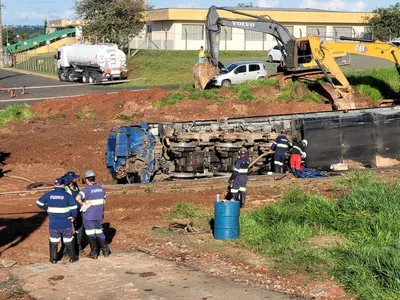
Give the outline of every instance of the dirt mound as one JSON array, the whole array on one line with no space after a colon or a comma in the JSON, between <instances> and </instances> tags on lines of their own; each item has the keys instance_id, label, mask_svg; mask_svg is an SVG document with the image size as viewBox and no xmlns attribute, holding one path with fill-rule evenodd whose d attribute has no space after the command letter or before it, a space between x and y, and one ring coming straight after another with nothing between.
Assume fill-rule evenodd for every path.
<instances>
[{"instance_id":1,"label":"dirt mound","mask_svg":"<svg viewBox=\"0 0 400 300\"><path fill-rule=\"evenodd\" d=\"M130 91L124 90L116 93L94 94L72 98L47 101L34 104L31 108L40 116L50 116L73 120L89 118L107 121L113 120L124 115L124 120L130 119L134 122L152 122L175 121L202 119L210 119L222 117L235 117L286 114L319 111L331 111L331 106L327 104L315 104L307 102L283 102L276 99L279 95L279 90L273 87L266 86L255 89L253 101L242 101L237 99L238 97L231 92L224 90L219 91L215 98L219 101L201 98L197 100L183 100L175 104L167 105L159 108L153 107L156 103L167 99L168 91L161 89L153 89L146 91Z\"/></svg>"}]
</instances>

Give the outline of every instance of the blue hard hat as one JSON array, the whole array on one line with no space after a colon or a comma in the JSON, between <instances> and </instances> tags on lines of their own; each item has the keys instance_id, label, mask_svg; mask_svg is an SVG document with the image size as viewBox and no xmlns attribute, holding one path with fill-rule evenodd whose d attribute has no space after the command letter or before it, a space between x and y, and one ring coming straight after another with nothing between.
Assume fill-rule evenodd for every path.
<instances>
[{"instance_id":1,"label":"blue hard hat","mask_svg":"<svg viewBox=\"0 0 400 300\"><path fill-rule=\"evenodd\" d=\"M56 178L54 181L54 185L56 186L60 186L64 184L64 179L62 178Z\"/></svg>"},{"instance_id":2,"label":"blue hard hat","mask_svg":"<svg viewBox=\"0 0 400 300\"><path fill-rule=\"evenodd\" d=\"M63 176L66 177L78 178L81 176L77 174L73 171L70 171L68 172Z\"/></svg>"},{"instance_id":3,"label":"blue hard hat","mask_svg":"<svg viewBox=\"0 0 400 300\"><path fill-rule=\"evenodd\" d=\"M69 176L64 176L62 179L64 180L64 184L67 185L69 185L72 181L74 178L75 177Z\"/></svg>"}]
</instances>

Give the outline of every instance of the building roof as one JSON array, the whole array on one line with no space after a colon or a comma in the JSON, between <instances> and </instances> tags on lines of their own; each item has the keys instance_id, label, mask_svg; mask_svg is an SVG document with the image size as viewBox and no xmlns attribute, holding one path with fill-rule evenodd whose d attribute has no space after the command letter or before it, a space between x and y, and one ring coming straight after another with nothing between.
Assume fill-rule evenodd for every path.
<instances>
[{"instance_id":1,"label":"building roof","mask_svg":"<svg viewBox=\"0 0 400 300\"><path fill-rule=\"evenodd\" d=\"M247 7L243 8L239 7L226 7L238 11L245 11L246 13L263 16L267 15L278 22L306 24L315 23L319 23L324 24L329 23L333 25L336 24L365 24L365 17L371 13L361 12L333 11L317 9L301 8L263 8ZM191 21L204 22L207 16L208 8L160 8L146 11L147 22L166 21ZM223 18L238 19L250 19L247 17L222 10L218 10L218 14Z\"/></svg>"}]
</instances>

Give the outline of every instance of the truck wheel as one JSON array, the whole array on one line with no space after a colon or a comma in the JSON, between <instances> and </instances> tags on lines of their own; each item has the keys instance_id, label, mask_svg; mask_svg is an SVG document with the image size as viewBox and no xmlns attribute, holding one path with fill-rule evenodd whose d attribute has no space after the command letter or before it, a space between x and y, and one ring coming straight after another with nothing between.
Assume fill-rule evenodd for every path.
<instances>
[{"instance_id":1,"label":"truck wheel","mask_svg":"<svg viewBox=\"0 0 400 300\"><path fill-rule=\"evenodd\" d=\"M223 87L227 87L231 86L231 84L230 80L229 80L226 79L222 81L221 86Z\"/></svg>"},{"instance_id":2,"label":"truck wheel","mask_svg":"<svg viewBox=\"0 0 400 300\"><path fill-rule=\"evenodd\" d=\"M67 81L67 77L63 70L60 70L58 73L59 80L62 82L63 82Z\"/></svg>"},{"instance_id":3,"label":"truck wheel","mask_svg":"<svg viewBox=\"0 0 400 300\"><path fill-rule=\"evenodd\" d=\"M90 73L88 79L90 84L96 83L97 82L97 78L95 74Z\"/></svg>"},{"instance_id":4,"label":"truck wheel","mask_svg":"<svg viewBox=\"0 0 400 300\"><path fill-rule=\"evenodd\" d=\"M76 80L76 75L72 72L68 72L67 75L67 81L71 82L75 82Z\"/></svg>"},{"instance_id":5,"label":"truck wheel","mask_svg":"<svg viewBox=\"0 0 400 300\"><path fill-rule=\"evenodd\" d=\"M82 83L88 83L89 81L88 76L89 78L88 73L84 72L82 76Z\"/></svg>"}]
</instances>

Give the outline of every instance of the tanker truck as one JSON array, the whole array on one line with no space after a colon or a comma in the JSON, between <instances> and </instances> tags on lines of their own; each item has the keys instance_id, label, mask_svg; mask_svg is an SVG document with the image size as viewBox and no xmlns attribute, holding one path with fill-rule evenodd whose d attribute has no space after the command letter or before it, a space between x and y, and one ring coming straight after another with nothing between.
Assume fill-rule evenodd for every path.
<instances>
[{"instance_id":1,"label":"tanker truck","mask_svg":"<svg viewBox=\"0 0 400 300\"><path fill-rule=\"evenodd\" d=\"M57 61L58 75L60 81L94 83L105 81L125 79L127 78L126 60L126 54L114 44L89 45L83 44L73 44L64 46L58 49L58 53L56 57Z\"/></svg>"}]
</instances>

